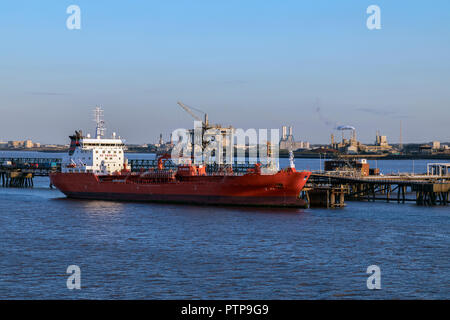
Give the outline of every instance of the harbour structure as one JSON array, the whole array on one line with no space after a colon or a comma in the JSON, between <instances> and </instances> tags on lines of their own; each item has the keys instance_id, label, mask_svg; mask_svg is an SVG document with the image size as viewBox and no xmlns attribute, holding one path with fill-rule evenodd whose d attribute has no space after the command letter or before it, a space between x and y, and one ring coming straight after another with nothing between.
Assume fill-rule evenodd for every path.
<instances>
[{"instance_id":1,"label":"harbour structure","mask_svg":"<svg viewBox=\"0 0 450 320\"><path fill-rule=\"evenodd\" d=\"M226 149L233 145L233 142L235 130L231 125L227 127L217 124L210 124L207 113L199 109L189 106L179 101L176 103L196 120L195 127L189 130L188 131L189 140L187 146L188 151L195 153L197 150L192 149L195 145L200 146L203 151L209 146L214 144L211 140L211 136L219 135L221 139L220 143L224 149ZM233 156L234 149L230 148L229 152L225 153L229 156L228 163L230 163ZM203 119L196 115L194 111L203 114ZM180 136L175 138L180 139Z\"/></svg>"},{"instance_id":2,"label":"harbour structure","mask_svg":"<svg viewBox=\"0 0 450 320\"><path fill-rule=\"evenodd\" d=\"M36 176L48 176L50 172L60 171L61 167L60 164L62 159L42 158L20 158L16 157L14 158L8 157L10 158L0 158L0 185L3 187L34 187L33 178Z\"/></svg>"},{"instance_id":3,"label":"harbour structure","mask_svg":"<svg viewBox=\"0 0 450 320\"><path fill-rule=\"evenodd\" d=\"M313 173L310 178L308 188L314 187L342 188L345 192L345 200L370 201L375 201L379 200L388 202L395 201L402 203L413 201L420 205L445 205L449 204L450 180L436 177L424 176L380 176L356 177L342 176L338 174L328 173Z\"/></svg>"},{"instance_id":4,"label":"harbour structure","mask_svg":"<svg viewBox=\"0 0 450 320\"><path fill-rule=\"evenodd\" d=\"M61 171L61 166L62 158L42 158L22 157L0 157L0 171L3 172L16 171L33 173L33 176L48 176L50 172Z\"/></svg>"},{"instance_id":5,"label":"harbour structure","mask_svg":"<svg viewBox=\"0 0 450 320\"><path fill-rule=\"evenodd\" d=\"M439 154L450 154L450 148L449 146L445 144L441 144L441 142L439 141L433 141L429 144L424 144L419 146L419 153L424 154L434 155Z\"/></svg>"},{"instance_id":6,"label":"harbour structure","mask_svg":"<svg viewBox=\"0 0 450 320\"><path fill-rule=\"evenodd\" d=\"M26 187L33 187L34 185L33 181L34 175L32 172L12 171L13 170L8 171L2 170L0 168L0 183L2 187L13 187L17 188Z\"/></svg>"},{"instance_id":7,"label":"harbour structure","mask_svg":"<svg viewBox=\"0 0 450 320\"><path fill-rule=\"evenodd\" d=\"M343 203L343 200L370 201L382 200L388 202L397 200L398 203L404 203L408 201L414 201L419 205L446 205L450 203L449 199L450 187L450 164L439 164L441 163L428 164L428 173L416 175L412 174L382 175L377 172L371 171L367 163L361 159L355 160L354 166L348 166L349 162L348 159L326 161L325 171L313 172L304 190L327 190L327 198L321 201L329 206L336 206ZM340 201L336 203L335 196L331 197L331 194L339 194ZM336 162L341 162L341 165L337 165Z\"/></svg>"},{"instance_id":8,"label":"harbour structure","mask_svg":"<svg viewBox=\"0 0 450 320\"><path fill-rule=\"evenodd\" d=\"M370 168L369 164L366 159L360 158L355 159L349 158L338 158L334 160L329 160L325 161L324 166L324 170L328 172L338 172L342 175L362 175L360 176L379 175L379 168Z\"/></svg>"},{"instance_id":9,"label":"harbour structure","mask_svg":"<svg viewBox=\"0 0 450 320\"><path fill-rule=\"evenodd\" d=\"M159 137L159 142L153 145L154 149L154 152L158 155L162 155L168 153L170 153L174 146L173 140L172 138L172 134L170 134L169 140L166 142L164 142L162 132Z\"/></svg>"},{"instance_id":10,"label":"harbour structure","mask_svg":"<svg viewBox=\"0 0 450 320\"><path fill-rule=\"evenodd\" d=\"M450 180L450 163L428 163L427 166L427 175L430 176L449 177Z\"/></svg>"}]
</instances>

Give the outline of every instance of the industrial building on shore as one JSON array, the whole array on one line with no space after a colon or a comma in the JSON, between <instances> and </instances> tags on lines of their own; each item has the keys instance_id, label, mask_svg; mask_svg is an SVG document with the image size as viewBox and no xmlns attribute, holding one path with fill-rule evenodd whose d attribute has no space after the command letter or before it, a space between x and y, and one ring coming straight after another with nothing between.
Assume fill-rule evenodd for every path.
<instances>
[{"instance_id":1,"label":"industrial building on shore","mask_svg":"<svg viewBox=\"0 0 450 320\"><path fill-rule=\"evenodd\" d=\"M32 140L11 140L13 141L4 142L0 141L0 148L7 149L29 149L42 147L40 143L35 143L34 144Z\"/></svg>"},{"instance_id":2,"label":"industrial building on shore","mask_svg":"<svg viewBox=\"0 0 450 320\"><path fill-rule=\"evenodd\" d=\"M279 149L282 150L289 150L296 151L300 149L301 150L309 150L310 148L310 144L309 142L299 141L295 141L293 134L293 127L289 125L289 133L288 131L288 127L283 125L282 130L282 136L280 140Z\"/></svg>"},{"instance_id":3,"label":"industrial building on shore","mask_svg":"<svg viewBox=\"0 0 450 320\"><path fill-rule=\"evenodd\" d=\"M342 131L342 140L339 142L335 140L334 134L331 134L330 148L346 154L371 153L389 153L398 152L388 143L387 136L381 135L378 130L376 133L375 141L373 145L368 145L364 144L357 140L356 135L356 129L351 126L341 126L336 129ZM345 139L344 131L350 131L350 137Z\"/></svg>"}]
</instances>

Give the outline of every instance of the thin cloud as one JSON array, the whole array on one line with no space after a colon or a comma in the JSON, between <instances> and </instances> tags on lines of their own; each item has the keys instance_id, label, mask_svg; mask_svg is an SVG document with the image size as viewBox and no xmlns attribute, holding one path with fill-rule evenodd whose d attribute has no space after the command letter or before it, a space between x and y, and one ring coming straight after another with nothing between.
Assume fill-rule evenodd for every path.
<instances>
[{"instance_id":1,"label":"thin cloud","mask_svg":"<svg viewBox=\"0 0 450 320\"><path fill-rule=\"evenodd\" d=\"M220 82L221 84L230 85L244 85L249 83L248 81L242 80L227 80Z\"/></svg>"},{"instance_id":2,"label":"thin cloud","mask_svg":"<svg viewBox=\"0 0 450 320\"><path fill-rule=\"evenodd\" d=\"M71 95L67 93L50 92L29 92L27 93L33 95L50 96L60 96Z\"/></svg>"},{"instance_id":3,"label":"thin cloud","mask_svg":"<svg viewBox=\"0 0 450 320\"><path fill-rule=\"evenodd\" d=\"M376 108L372 108L365 107L361 108L357 108L356 111L358 111L368 113L372 115L379 116L390 116L391 118L398 119L405 119L412 118L411 116L402 114L397 112L398 111Z\"/></svg>"},{"instance_id":4,"label":"thin cloud","mask_svg":"<svg viewBox=\"0 0 450 320\"><path fill-rule=\"evenodd\" d=\"M369 113L373 115L377 115L382 116L392 115L396 114L396 112L391 110L385 110L377 108L358 108L355 110L362 112Z\"/></svg>"}]
</instances>

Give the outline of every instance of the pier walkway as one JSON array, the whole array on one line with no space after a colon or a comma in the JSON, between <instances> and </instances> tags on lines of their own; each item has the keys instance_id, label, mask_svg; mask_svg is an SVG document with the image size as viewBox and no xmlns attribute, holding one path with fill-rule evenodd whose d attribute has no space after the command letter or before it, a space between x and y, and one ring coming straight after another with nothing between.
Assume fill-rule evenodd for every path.
<instances>
[{"instance_id":1,"label":"pier walkway","mask_svg":"<svg viewBox=\"0 0 450 320\"><path fill-rule=\"evenodd\" d=\"M57 172L61 170L61 159L53 158L28 158L6 157L2 157L0 160L0 185L3 187L34 187L33 178L36 176L48 176L50 172Z\"/></svg>"},{"instance_id":2,"label":"pier walkway","mask_svg":"<svg viewBox=\"0 0 450 320\"><path fill-rule=\"evenodd\" d=\"M340 188L345 191L345 199L350 200L358 200L373 201L382 200L387 202L394 201L398 203L404 203L408 201L414 201L419 205L446 205L449 203L450 181L450 176L434 175L410 175L412 174L381 176L348 176L334 172L314 172L308 181L308 188L323 188L327 187L336 189Z\"/></svg>"}]
</instances>

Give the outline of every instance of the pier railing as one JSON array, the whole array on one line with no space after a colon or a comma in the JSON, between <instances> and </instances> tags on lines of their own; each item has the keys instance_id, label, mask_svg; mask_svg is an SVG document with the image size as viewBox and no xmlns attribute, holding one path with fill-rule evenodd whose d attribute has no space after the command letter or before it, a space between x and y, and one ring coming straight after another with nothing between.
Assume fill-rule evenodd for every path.
<instances>
[{"instance_id":1,"label":"pier railing","mask_svg":"<svg viewBox=\"0 0 450 320\"><path fill-rule=\"evenodd\" d=\"M0 160L0 172L6 173L11 172L17 172L30 173L34 176L47 176L51 172L57 172L61 171L61 158L32 158L24 157L26 158L10 157L2 157Z\"/></svg>"},{"instance_id":2,"label":"pier railing","mask_svg":"<svg viewBox=\"0 0 450 320\"><path fill-rule=\"evenodd\" d=\"M398 175L376 176L354 176L343 175L336 172L331 172L325 173L321 172L312 174L308 182L308 187L313 189L327 187L331 188L344 187L347 191L345 197L348 200L354 200L371 201L382 200L388 202L392 201L396 199L398 203L404 203L408 201L414 201L420 205L446 205L449 203L450 181L450 176L428 175Z\"/></svg>"}]
</instances>

